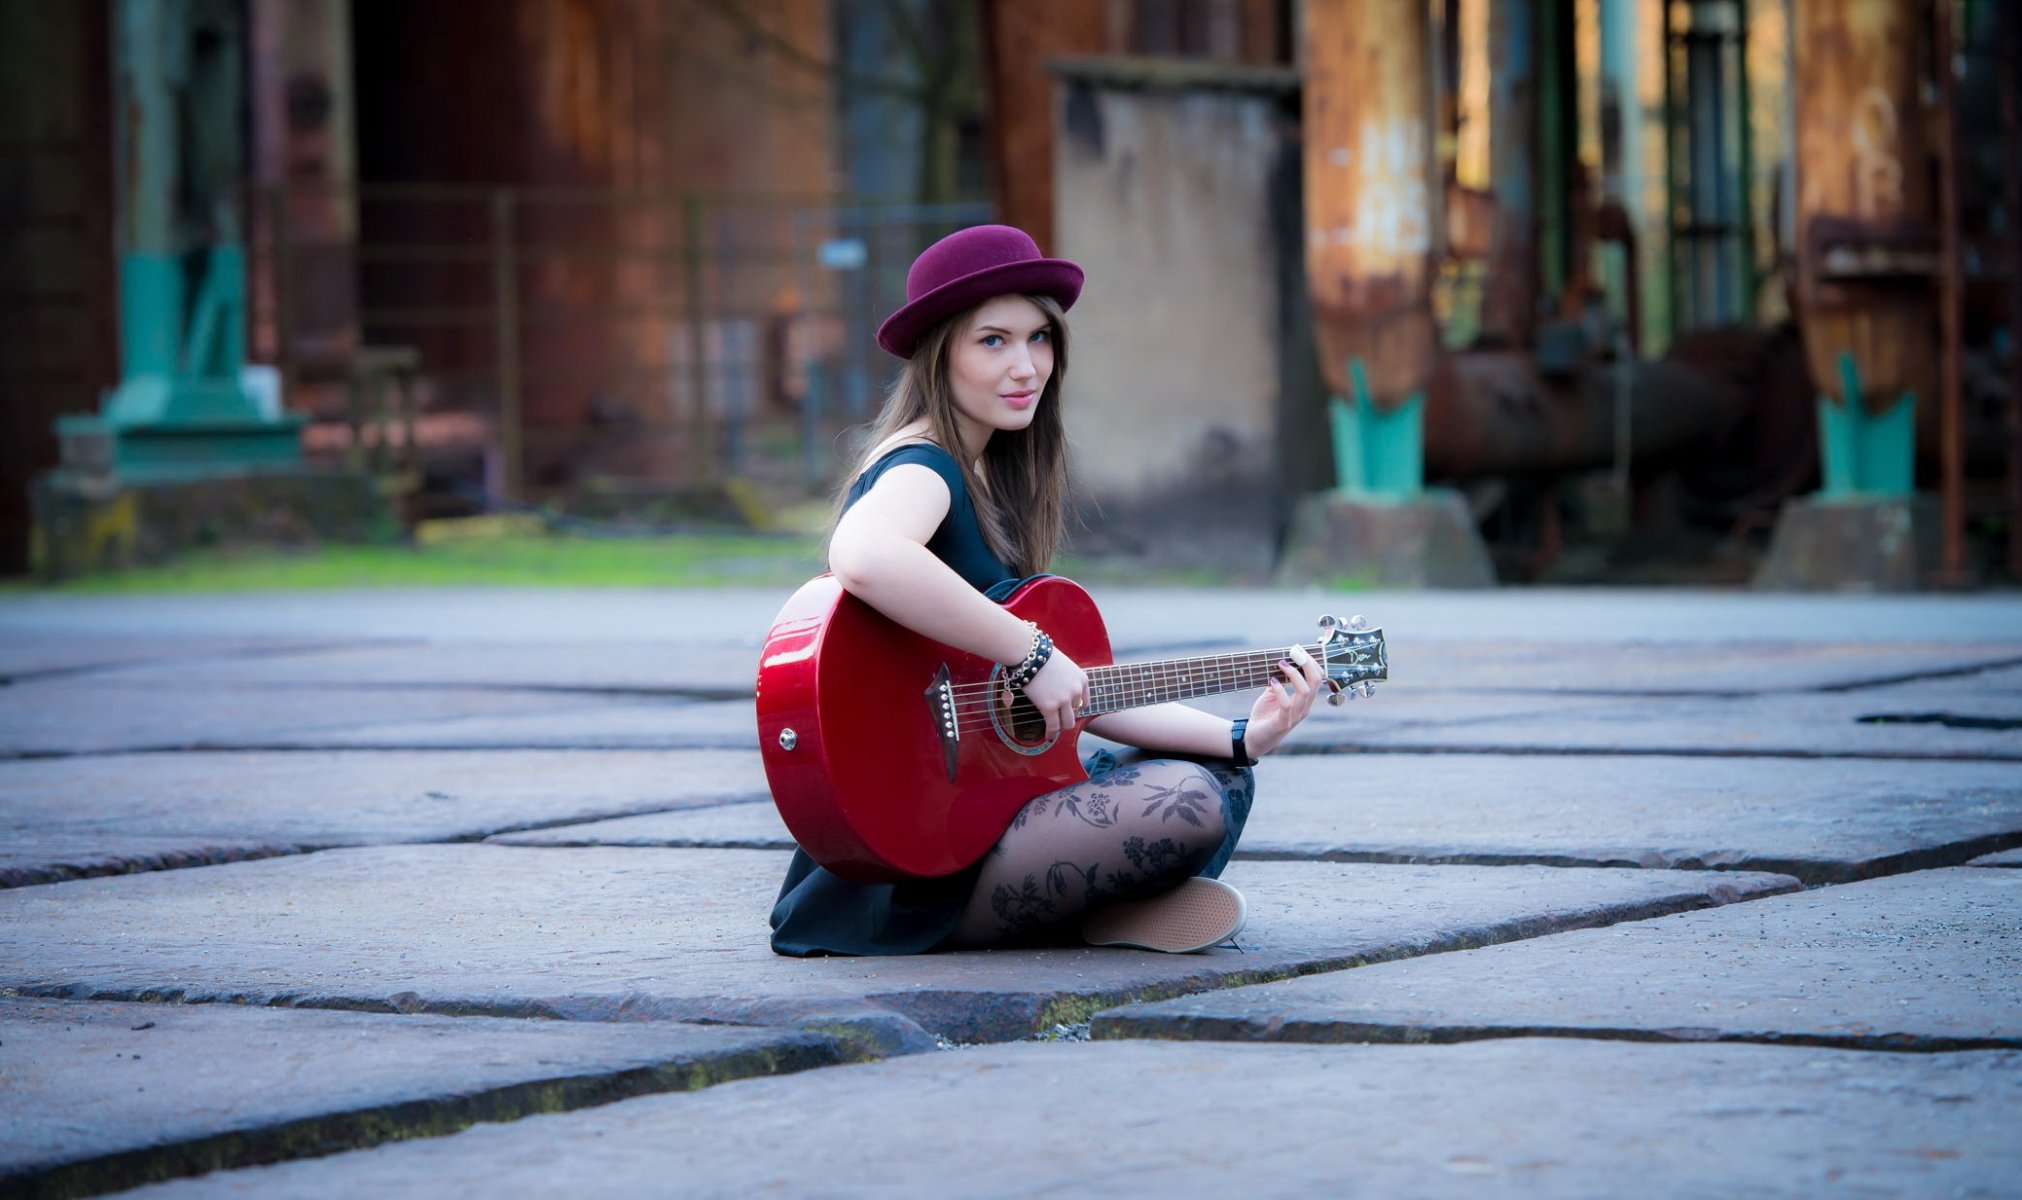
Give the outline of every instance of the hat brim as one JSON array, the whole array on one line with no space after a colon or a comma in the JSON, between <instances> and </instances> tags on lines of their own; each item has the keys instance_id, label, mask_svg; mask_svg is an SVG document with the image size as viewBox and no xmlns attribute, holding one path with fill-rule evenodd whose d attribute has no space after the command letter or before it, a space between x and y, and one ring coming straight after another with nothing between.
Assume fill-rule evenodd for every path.
<instances>
[{"instance_id":1,"label":"hat brim","mask_svg":"<svg viewBox=\"0 0 2022 1200\"><path fill-rule=\"evenodd\" d=\"M910 359L921 336L946 317L981 304L997 296L1009 294L1043 294L1055 299L1065 311L1074 304L1083 286L1084 274L1080 266L1067 260L1043 258L1000 264L951 280L906 304L881 323L876 337L881 347L899 358Z\"/></svg>"}]
</instances>

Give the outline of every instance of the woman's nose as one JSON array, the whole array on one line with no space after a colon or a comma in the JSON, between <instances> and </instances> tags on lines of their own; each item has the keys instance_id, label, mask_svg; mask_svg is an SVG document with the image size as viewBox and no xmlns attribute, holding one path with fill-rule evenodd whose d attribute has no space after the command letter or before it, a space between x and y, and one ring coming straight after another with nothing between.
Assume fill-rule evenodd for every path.
<instances>
[{"instance_id":1,"label":"woman's nose","mask_svg":"<svg viewBox=\"0 0 2022 1200\"><path fill-rule=\"evenodd\" d=\"M1025 379L1035 377L1037 372L1029 347L1021 344L1014 352L1010 370L1014 379Z\"/></svg>"}]
</instances>

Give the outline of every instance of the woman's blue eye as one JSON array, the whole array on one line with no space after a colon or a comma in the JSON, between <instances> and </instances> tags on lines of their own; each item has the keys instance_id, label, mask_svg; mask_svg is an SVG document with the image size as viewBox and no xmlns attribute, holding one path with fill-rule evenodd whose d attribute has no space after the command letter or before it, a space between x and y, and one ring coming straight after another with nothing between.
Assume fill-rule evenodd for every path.
<instances>
[{"instance_id":1,"label":"woman's blue eye","mask_svg":"<svg viewBox=\"0 0 2022 1200\"><path fill-rule=\"evenodd\" d=\"M982 340L982 344L987 347L993 348L1004 340L999 335L994 334L986 335Z\"/></svg>"},{"instance_id":2,"label":"woman's blue eye","mask_svg":"<svg viewBox=\"0 0 2022 1200\"><path fill-rule=\"evenodd\" d=\"M1044 342L1050 340L1049 331L1042 329L1035 332L1032 336L1031 341L1036 342Z\"/></svg>"}]
</instances>

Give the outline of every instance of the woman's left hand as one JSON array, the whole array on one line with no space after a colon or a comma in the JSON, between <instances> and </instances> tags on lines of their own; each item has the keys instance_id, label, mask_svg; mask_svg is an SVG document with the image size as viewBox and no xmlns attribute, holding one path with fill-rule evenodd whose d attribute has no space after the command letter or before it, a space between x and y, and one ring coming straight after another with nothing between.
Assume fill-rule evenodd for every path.
<instances>
[{"instance_id":1,"label":"woman's left hand","mask_svg":"<svg viewBox=\"0 0 2022 1200\"><path fill-rule=\"evenodd\" d=\"M1260 758L1276 748L1292 730L1309 714L1324 679L1323 668L1303 647L1293 646L1278 666L1284 680L1274 679L1259 696L1250 712L1244 742L1252 758Z\"/></svg>"}]
</instances>

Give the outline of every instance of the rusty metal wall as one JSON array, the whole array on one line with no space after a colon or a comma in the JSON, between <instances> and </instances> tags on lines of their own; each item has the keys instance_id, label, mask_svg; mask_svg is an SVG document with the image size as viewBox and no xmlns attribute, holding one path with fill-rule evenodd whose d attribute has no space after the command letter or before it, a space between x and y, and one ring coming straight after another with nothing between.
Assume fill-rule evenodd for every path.
<instances>
[{"instance_id":1,"label":"rusty metal wall","mask_svg":"<svg viewBox=\"0 0 2022 1200\"><path fill-rule=\"evenodd\" d=\"M0 576L28 570L30 516L27 491L30 480L57 463L54 420L59 414L95 412L100 392L119 379L117 307L112 221L110 25L108 0L87 0L51 5L38 0L0 0L0 192L0 300L8 319L0 324Z\"/></svg>"},{"instance_id":2,"label":"rusty metal wall","mask_svg":"<svg viewBox=\"0 0 2022 1200\"><path fill-rule=\"evenodd\" d=\"M1885 410L1908 389L1929 400L1937 383L1935 203L1931 185L1929 122L1921 91L1928 5L1920 0L1794 0L1794 27L1798 237L1797 310L1815 381L1837 395L1841 352L1851 352L1860 373L1864 403Z\"/></svg>"},{"instance_id":3,"label":"rusty metal wall","mask_svg":"<svg viewBox=\"0 0 2022 1200\"><path fill-rule=\"evenodd\" d=\"M826 304L828 281L787 256L789 229L751 231L719 210L706 228L687 195L829 196L836 192L833 77L804 66L830 60L831 32L826 0L760 0L728 6L695 0L510 0L482 19L456 0L355 0L361 176L370 185L504 186L511 191L429 192L426 204L392 190L359 206L365 239L385 249L363 261L364 300L370 309L462 309L471 320L364 329L368 341L397 336L422 351L425 375L445 364L498 363L465 379L470 389L499 388L525 428L524 481L530 490L561 485L587 469L666 477L709 475L716 460L697 440L652 439L587 455L584 444L599 427L705 425L703 365L721 345L768 336L756 319L729 326L707 324L704 310L776 311L782 318ZM695 260L704 241L733 244L734 271L695 287ZM418 260L401 247L462 247L464 271ZM494 318L495 296L518 295L519 311ZM821 238L819 230L799 229L802 250Z\"/></svg>"},{"instance_id":4,"label":"rusty metal wall","mask_svg":"<svg viewBox=\"0 0 2022 1200\"><path fill-rule=\"evenodd\" d=\"M1437 347L1431 300L1433 238L1436 219L1427 5L1421 0L1316 0L1305 8L1306 49L1303 112L1306 263L1322 371L1331 390L1348 393L1346 364L1351 357L1363 360L1370 390L1381 403L1396 403L1425 386Z\"/></svg>"},{"instance_id":5,"label":"rusty metal wall","mask_svg":"<svg viewBox=\"0 0 2022 1200\"><path fill-rule=\"evenodd\" d=\"M1054 165L1053 81L1044 64L1053 58L1113 51L1105 6L1080 0L985 0L984 23L990 97L990 138L994 189L1002 221L1027 231L1044 250L1053 246Z\"/></svg>"}]
</instances>

